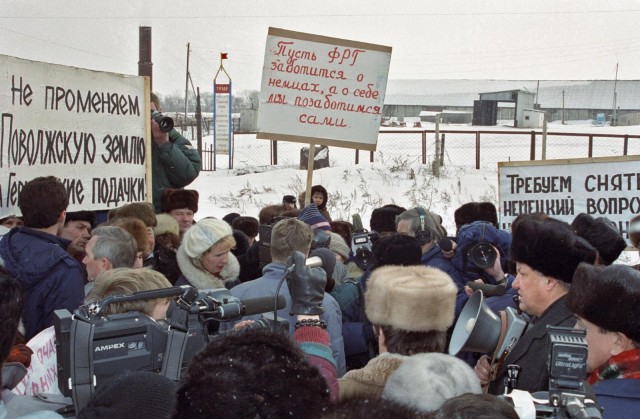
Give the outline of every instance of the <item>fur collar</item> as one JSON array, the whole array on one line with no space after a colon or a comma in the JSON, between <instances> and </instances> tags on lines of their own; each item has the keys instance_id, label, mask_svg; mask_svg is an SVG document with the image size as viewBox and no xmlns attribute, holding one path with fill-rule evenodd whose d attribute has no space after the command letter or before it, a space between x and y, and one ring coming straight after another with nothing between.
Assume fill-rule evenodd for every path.
<instances>
[{"instance_id":1,"label":"fur collar","mask_svg":"<svg viewBox=\"0 0 640 419\"><path fill-rule=\"evenodd\" d=\"M367 365L363 368L349 371L343 376L342 380L351 380L363 383L374 384L382 387L386 384L387 379L401 364L408 357L403 355L385 352L384 352L369 361Z\"/></svg>"},{"instance_id":2,"label":"fur collar","mask_svg":"<svg viewBox=\"0 0 640 419\"><path fill-rule=\"evenodd\" d=\"M208 289L225 288L225 283L234 282L239 277L240 269L240 265L236 257L230 251L228 255L228 262L220 274L221 279L200 268L196 267L185 253L181 246L177 252L177 262L182 273L192 286L199 290Z\"/></svg>"}]
</instances>

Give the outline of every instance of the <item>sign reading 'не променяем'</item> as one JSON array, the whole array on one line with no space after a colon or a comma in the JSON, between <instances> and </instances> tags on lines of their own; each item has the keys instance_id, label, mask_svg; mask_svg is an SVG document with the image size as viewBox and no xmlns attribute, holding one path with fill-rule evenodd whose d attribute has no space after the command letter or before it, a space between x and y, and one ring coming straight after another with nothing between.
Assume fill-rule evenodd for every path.
<instances>
[{"instance_id":1,"label":"sign reading '\u043d\u0435 \u043f\u0440\u043e\u043c\u0435\u043d\u044f\u0435\u043c'","mask_svg":"<svg viewBox=\"0 0 640 419\"><path fill-rule=\"evenodd\" d=\"M147 198L146 168L147 144L145 133L150 120L145 93L145 81L143 77L119 75L33 61L0 55L0 216L21 212L17 206L18 194L25 183L36 177L54 175L63 182L69 195L69 211L107 209L122 205L128 202L143 201Z\"/></svg>"},{"instance_id":2,"label":"sign reading '\u043d\u0435 \u043f\u0440\u043e\u043c\u0435\u043d\u044f\u0435\u043c'","mask_svg":"<svg viewBox=\"0 0 640 419\"><path fill-rule=\"evenodd\" d=\"M498 164L499 188L500 227L507 230L518 215L541 212L569 223L580 213L586 213L595 217L605 217L614 222L623 236L628 242L629 234L629 220L640 213L640 158L636 156L513 162L502 162Z\"/></svg>"},{"instance_id":3,"label":"sign reading '\u043d\u0435 \u043f\u0440\u043e\u043c\u0435\u043d\u044f\u0435\u043c'","mask_svg":"<svg viewBox=\"0 0 640 419\"><path fill-rule=\"evenodd\" d=\"M267 39L261 89L257 138L328 145L369 150L376 149L391 56L391 47L284 30L270 27Z\"/></svg>"}]
</instances>

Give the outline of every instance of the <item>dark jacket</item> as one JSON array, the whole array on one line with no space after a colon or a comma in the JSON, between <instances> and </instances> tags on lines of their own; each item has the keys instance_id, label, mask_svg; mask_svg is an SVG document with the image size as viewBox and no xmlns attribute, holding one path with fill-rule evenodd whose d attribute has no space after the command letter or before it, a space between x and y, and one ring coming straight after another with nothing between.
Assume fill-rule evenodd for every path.
<instances>
[{"instance_id":1,"label":"dark jacket","mask_svg":"<svg viewBox=\"0 0 640 419\"><path fill-rule=\"evenodd\" d=\"M459 289L463 288L466 281L461 275L459 271L455 268L450 259L444 256L439 245L435 244L428 252L422 255L421 261L426 266L439 269L443 271L449 275Z\"/></svg>"},{"instance_id":2,"label":"dark jacket","mask_svg":"<svg viewBox=\"0 0 640 419\"><path fill-rule=\"evenodd\" d=\"M596 382L592 387L597 399L598 404L604 409L602 419L613 418L619 419L630 418L636 418L640 409L640 379L624 379L613 379Z\"/></svg>"},{"instance_id":3,"label":"dark jacket","mask_svg":"<svg viewBox=\"0 0 640 419\"><path fill-rule=\"evenodd\" d=\"M148 267L161 273L168 279L171 284L175 284L182 274L178 265L175 251L165 246L158 242L156 242L153 252L144 262L144 267Z\"/></svg>"},{"instance_id":4,"label":"dark jacket","mask_svg":"<svg viewBox=\"0 0 640 419\"><path fill-rule=\"evenodd\" d=\"M160 147L152 140L152 177L153 201L156 213L161 212L160 204L160 200L162 192L165 188L182 188L188 185L196 179L201 168L201 159L197 150L193 148L190 142L181 135L174 129L169 133L170 141Z\"/></svg>"},{"instance_id":5,"label":"dark jacket","mask_svg":"<svg viewBox=\"0 0 640 419\"><path fill-rule=\"evenodd\" d=\"M530 392L548 391L549 374L547 365L548 353L548 341L546 325L570 327L575 326L576 318L566 305L566 295L557 300L545 311L541 317L534 319L511 353L506 358L498 372L497 377L489 386L489 393L498 395L504 393L504 379L506 375L508 365L513 364L519 365L522 369L519 375L517 389Z\"/></svg>"},{"instance_id":6,"label":"dark jacket","mask_svg":"<svg viewBox=\"0 0 640 419\"><path fill-rule=\"evenodd\" d=\"M84 293L83 270L79 263L65 251L70 241L53 235L26 227L13 229L0 240L0 255L4 261L4 266L19 282L25 295L22 318L25 328L25 338L28 340L47 327L53 325L53 311L59 309L66 309L72 312L83 303Z\"/></svg>"}]
</instances>

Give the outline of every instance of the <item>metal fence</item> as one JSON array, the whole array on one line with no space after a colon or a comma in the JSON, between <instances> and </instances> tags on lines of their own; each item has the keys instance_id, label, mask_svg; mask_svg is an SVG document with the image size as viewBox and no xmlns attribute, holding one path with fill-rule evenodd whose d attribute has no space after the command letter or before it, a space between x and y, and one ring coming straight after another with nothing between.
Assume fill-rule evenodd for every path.
<instances>
[{"instance_id":1,"label":"metal fence","mask_svg":"<svg viewBox=\"0 0 640 419\"><path fill-rule=\"evenodd\" d=\"M542 131L468 130L439 130L441 164L480 169L496 169L498 161L540 160L546 151L546 159L563 159L633 155L640 155L640 135L624 134L592 133L547 132L545 138ZM337 147L330 147L329 161L331 166L347 166L367 162L383 163L390 166L412 164L431 164L435 161L436 141L436 130L414 130L380 130L376 152L362 151ZM232 156L218 154L214 156L211 144L203 144L202 157L204 171L232 168L241 171L263 170L270 166L280 168L300 168L301 150L306 144L256 139L255 133L234 133Z\"/></svg>"}]
</instances>

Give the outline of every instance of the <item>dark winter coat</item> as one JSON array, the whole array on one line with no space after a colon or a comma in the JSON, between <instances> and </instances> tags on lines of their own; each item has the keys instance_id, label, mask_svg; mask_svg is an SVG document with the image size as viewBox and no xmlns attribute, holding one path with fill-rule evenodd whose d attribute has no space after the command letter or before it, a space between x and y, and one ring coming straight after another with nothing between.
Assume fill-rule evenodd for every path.
<instances>
[{"instance_id":1,"label":"dark winter coat","mask_svg":"<svg viewBox=\"0 0 640 419\"><path fill-rule=\"evenodd\" d=\"M640 379L634 379L628 378L626 379L620 378L601 381L595 383L592 387L597 399L598 404L604 409L602 419L614 418L618 419L627 418L636 418L640 409Z\"/></svg>"},{"instance_id":2,"label":"dark winter coat","mask_svg":"<svg viewBox=\"0 0 640 419\"><path fill-rule=\"evenodd\" d=\"M498 371L496 380L492 381L489 388L489 393L498 395L504 393L504 379L507 373L507 366L511 364L519 365L522 369L519 375L517 389L530 392L547 391L550 377L547 365L548 349L547 325L570 327L575 327L576 318L566 305L566 295L557 300L544 312L542 316L532 321L527 330L507 357Z\"/></svg>"},{"instance_id":3,"label":"dark winter coat","mask_svg":"<svg viewBox=\"0 0 640 419\"><path fill-rule=\"evenodd\" d=\"M162 212L160 206L162 191L167 188L182 188L188 185L196 179L201 169L201 159L197 150L192 146L190 142L181 135L174 129L169 134L170 141L160 147L152 140L152 177L153 201L156 213Z\"/></svg>"},{"instance_id":4,"label":"dark winter coat","mask_svg":"<svg viewBox=\"0 0 640 419\"><path fill-rule=\"evenodd\" d=\"M43 329L53 325L53 311L60 309L66 309L72 312L83 303L84 295L83 270L80 264L65 250L71 241L44 232L26 227L13 229L0 240L0 255L4 262L4 267L19 281L24 293L24 304L22 318L25 329L25 338L29 340Z\"/></svg>"}]
</instances>

